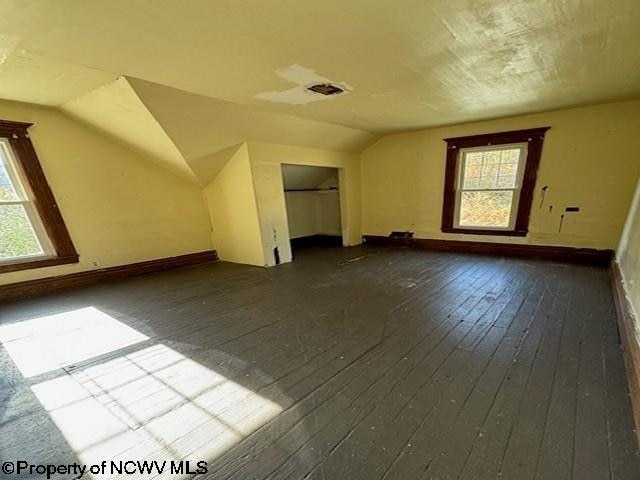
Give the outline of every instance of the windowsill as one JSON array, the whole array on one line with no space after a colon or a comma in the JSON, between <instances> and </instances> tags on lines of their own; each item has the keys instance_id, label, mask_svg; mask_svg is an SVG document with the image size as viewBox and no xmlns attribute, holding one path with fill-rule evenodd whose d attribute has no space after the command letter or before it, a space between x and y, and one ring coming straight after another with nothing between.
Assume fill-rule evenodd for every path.
<instances>
[{"instance_id":1,"label":"windowsill","mask_svg":"<svg viewBox=\"0 0 640 480\"><path fill-rule=\"evenodd\" d=\"M16 271L40 268L66 264L77 263L80 258L76 255L71 256L59 257L48 257L44 258L40 257L36 258L28 258L8 263L0 263L0 273L4 273Z\"/></svg>"},{"instance_id":2,"label":"windowsill","mask_svg":"<svg viewBox=\"0 0 640 480\"><path fill-rule=\"evenodd\" d=\"M475 235L507 236L519 237L523 237L527 235L528 231L512 230L503 230L495 229L497 230L485 229L457 228L452 227L442 227L441 230L444 233L470 234Z\"/></svg>"}]
</instances>

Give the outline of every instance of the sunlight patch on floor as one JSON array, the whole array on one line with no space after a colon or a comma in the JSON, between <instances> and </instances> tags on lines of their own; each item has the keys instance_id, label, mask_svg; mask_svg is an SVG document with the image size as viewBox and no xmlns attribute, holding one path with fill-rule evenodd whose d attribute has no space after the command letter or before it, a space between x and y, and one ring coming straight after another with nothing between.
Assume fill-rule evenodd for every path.
<instances>
[{"instance_id":1,"label":"sunlight patch on floor","mask_svg":"<svg viewBox=\"0 0 640 480\"><path fill-rule=\"evenodd\" d=\"M172 460L211 461L281 412L280 406L161 343L131 346L149 338L94 308L90 307L65 314L54 315L3 327L0 336L19 369L26 377L49 371L45 381L34 380L31 390L80 460L87 464L99 463L104 460ZM116 350L128 347L120 356ZM53 343L70 349L54 348ZM111 352L107 359L100 355Z\"/></svg>"},{"instance_id":2,"label":"sunlight patch on floor","mask_svg":"<svg viewBox=\"0 0 640 480\"><path fill-rule=\"evenodd\" d=\"M61 368L147 340L147 336L93 307L84 308L0 326L0 340L25 379Z\"/></svg>"}]
</instances>

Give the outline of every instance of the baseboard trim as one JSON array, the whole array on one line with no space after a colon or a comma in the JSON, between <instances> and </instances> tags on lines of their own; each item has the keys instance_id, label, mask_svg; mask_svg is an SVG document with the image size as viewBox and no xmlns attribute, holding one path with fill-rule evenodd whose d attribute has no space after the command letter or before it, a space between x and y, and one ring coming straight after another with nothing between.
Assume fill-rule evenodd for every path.
<instances>
[{"instance_id":1,"label":"baseboard trim","mask_svg":"<svg viewBox=\"0 0 640 480\"><path fill-rule=\"evenodd\" d=\"M112 280L171 269L201 264L218 260L217 252L212 250L165 258L75 273L9 284L0 286L0 301L23 298L68 288L93 284L107 280Z\"/></svg>"},{"instance_id":2,"label":"baseboard trim","mask_svg":"<svg viewBox=\"0 0 640 480\"><path fill-rule=\"evenodd\" d=\"M616 310L618 324L630 393L636 428L636 434L640 446L640 339L634 326L634 317L632 308L627 296L622 277L618 264L615 261L611 263L611 277L613 293L613 297Z\"/></svg>"},{"instance_id":3,"label":"baseboard trim","mask_svg":"<svg viewBox=\"0 0 640 480\"><path fill-rule=\"evenodd\" d=\"M609 266L613 257L613 251L584 248L498 243L463 241L428 239L392 237L369 235L364 235L363 239L367 244L383 246L401 246L427 250L471 253L544 259L602 266Z\"/></svg>"}]
</instances>

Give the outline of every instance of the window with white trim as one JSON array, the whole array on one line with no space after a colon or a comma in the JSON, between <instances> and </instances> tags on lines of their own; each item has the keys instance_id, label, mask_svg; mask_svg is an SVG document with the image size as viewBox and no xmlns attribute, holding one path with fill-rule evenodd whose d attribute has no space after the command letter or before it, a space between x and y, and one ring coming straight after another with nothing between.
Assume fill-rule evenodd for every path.
<instances>
[{"instance_id":1,"label":"window with white trim","mask_svg":"<svg viewBox=\"0 0 640 480\"><path fill-rule=\"evenodd\" d=\"M460 158L456 186L456 199L454 224L457 229L495 229L514 230L527 154L527 142L517 144L464 148L459 151Z\"/></svg>"},{"instance_id":2,"label":"window with white trim","mask_svg":"<svg viewBox=\"0 0 640 480\"><path fill-rule=\"evenodd\" d=\"M55 252L38 213L32 193L17 161L8 139L0 138L0 262L4 262L42 257L54 256Z\"/></svg>"}]
</instances>

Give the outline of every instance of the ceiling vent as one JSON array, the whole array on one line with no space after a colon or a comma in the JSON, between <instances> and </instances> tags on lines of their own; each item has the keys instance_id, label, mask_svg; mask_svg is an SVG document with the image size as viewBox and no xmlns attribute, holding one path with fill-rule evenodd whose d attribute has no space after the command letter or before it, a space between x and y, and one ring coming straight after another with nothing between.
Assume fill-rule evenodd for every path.
<instances>
[{"instance_id":1,"label":"ceiling vent","mask_svg":"<svg viewBox=\"0 0 640 480\"><path fill-rule=\"evenodd\" d=\"M307 90L316 93L321 94L327 96L332 96L340 94L344 92L344 89L339 86L333 84L325 83L318 83L307 87Z\"/></svg>"}]
</instances>

